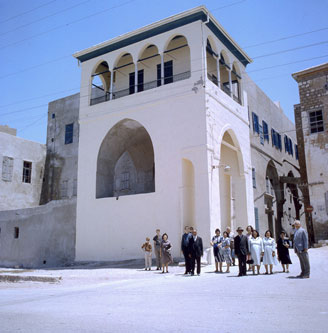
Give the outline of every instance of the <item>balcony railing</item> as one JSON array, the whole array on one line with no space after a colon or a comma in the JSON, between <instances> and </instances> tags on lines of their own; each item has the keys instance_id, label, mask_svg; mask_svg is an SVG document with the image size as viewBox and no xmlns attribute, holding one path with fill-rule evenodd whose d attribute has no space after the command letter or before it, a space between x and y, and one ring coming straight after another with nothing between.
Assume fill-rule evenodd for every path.
<instances>
[{"instance_id":1,"label":"balcony railing","mask_svg":"<svg viewBox=\"0 0 328 333\"><path fill-rule=\"evenodd\" d=\"M233 95L233 99L238 103L241 105L241 100L239 96Z\"/></svg>"},{"instance_id":2,"label":"balcony railing","mask_svg":"<svg viewBox=\"0 0 328 333\"><path fill-rule=\"evenodd\" d=\"M107 101L110 99L110 93L106 92L108 93L106 93L102 96L96 97L91 99L90 101L90 105L93 105Z\"/></svg>"},{"instance_id":3,"label":"balcony railing","mask_svg":"<svg viewBox=\"0 0 328 333\"><path fill-rule=\"evenodd\" d=\"M231 92L229 88L225 85L221 84L221 90L227 94L227 95L231 96Z\"/></svg>"},{"instance_id":4,"label":"balcony railing","mask_svg":"<svg viewBox=\"0 0 328 333\"><path fill-rule=\"evenodd\" d=\"M164 77L164 85L176 82L187 79L191 76L191 72L187 70L187 72L180 73L169 77ZM140 92L152 89L161 86L161 80L157 79L159 80L156 80L141 84L138 84L137 89L137 93ZM129 87L129 88L117 91L112 92L112 99L116 99L127 96L133 94L134 94L134 86ZM108 92L107 91L104 95L93 98L90 101L90 105L93 105L101 103L110 100L110 93Z\"/></svg>"},{"instance_id":5,"label":"balcony railing","mask_svg":"<svg viewBox=\"0 0 328 333\"><path fill-rule=\"evenodd\" d=\"M216 85L218 86L218 80L215 76L208 73L208 79Z\"/></svg>"}]
</instances>

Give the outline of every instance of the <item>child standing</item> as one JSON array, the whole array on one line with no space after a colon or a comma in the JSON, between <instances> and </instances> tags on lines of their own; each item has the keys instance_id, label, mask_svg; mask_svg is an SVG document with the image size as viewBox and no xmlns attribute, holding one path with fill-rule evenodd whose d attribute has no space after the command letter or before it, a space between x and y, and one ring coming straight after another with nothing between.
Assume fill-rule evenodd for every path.
<instances>
[{"instance_id":1,"label":"child standing","mask_svg":"<svg viewBox=\"0 0 328 333\"><path fill-rule=\"evenodd\" d=\"M150 243L150 238L148 237L147 236L146 241L142 246L141 248L145 251L145 270L148 270L149 268L149 272L151 270L152 260L152 247Z\"/></svg>"}]
</instances>

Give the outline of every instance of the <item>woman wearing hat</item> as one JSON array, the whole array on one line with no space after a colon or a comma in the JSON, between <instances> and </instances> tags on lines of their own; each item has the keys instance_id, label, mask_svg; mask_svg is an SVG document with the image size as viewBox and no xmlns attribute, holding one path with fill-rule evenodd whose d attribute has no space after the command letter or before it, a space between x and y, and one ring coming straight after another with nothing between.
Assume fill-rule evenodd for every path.
<instances>
[{"instance_id":1,"label":"woman wearing hat","mask_svg":"<svg viewBox=\"0 0 328 333\"><path fill-rule=\"evenodd\" d=\"M278 260L281 262L283 268L283 272L285 272L289 273L289 264L292 264L289 254L289 240L287 239L285 239L286 234L283 230L280 235L280 237L277 243Z\"/></svg>"}]
</instances>

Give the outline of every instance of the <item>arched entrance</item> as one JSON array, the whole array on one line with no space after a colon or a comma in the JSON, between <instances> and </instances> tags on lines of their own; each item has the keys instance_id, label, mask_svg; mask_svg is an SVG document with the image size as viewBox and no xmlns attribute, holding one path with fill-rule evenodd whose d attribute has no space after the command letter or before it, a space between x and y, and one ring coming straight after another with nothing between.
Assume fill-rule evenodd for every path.
<instances>
[{"instance_id":1,"label":"arched entrance","mask_svg":"<svg viewBox=\"0 0 328 333\"><path fill-rule=\"evenodd\" d=\"M147 130L137 121L129 119L124 119L116 124L107 134L103 140L99 150L97 162L96 189L96 198L100 198L154 192L155 190L155 176L154 153L152 142Z\"/></svg>"},{"instance_id":2,"label":"arched entrance","mask_svg":"<svg viewBox=\"0 0 328 333\"><path fill-rule=\"evenodd\" d=\"M245 227L248 222L247 213L246 186L242 155L240 149L239 144L233 131L229 130L224 133L221 145L219 171L220 197L220 207L221 229L225 230L228 225L234 230L239 226Z\"/></svg>"},{"instance_id":3,"label":"arched entrance","mask_svg":"<svg viewBox=\"0 0 328 333\"><path fill-rule=\"evenodd\" d=\"M268 224L267 228L272 232L275 237L278 237L280 233L282 228L281 221L283 217L284 191L283 185L279 180L278 172L272 159L267 166L266 175L267 189L265 195L265 201L266 207L265 212L268 218Z\"/></svg>"}]
</instances>

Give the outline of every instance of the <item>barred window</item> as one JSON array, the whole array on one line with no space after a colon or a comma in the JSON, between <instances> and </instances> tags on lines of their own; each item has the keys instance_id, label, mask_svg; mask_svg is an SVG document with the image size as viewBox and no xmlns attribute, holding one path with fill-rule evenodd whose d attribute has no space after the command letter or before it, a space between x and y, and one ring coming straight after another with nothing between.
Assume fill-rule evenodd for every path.
<instances>
[{"instance_id":1,"label":"barred window","mask_svg":"<svg viewBox=\"0 0 328 333\"><path fill-rule=\"evenodd\" d=\"M32 162L23 161L23 169L22 182L27 183L31 183L32 164Z\"/></svg>"},{"instance_id":2,"label":"barred window","mask_svg":"<svg viewBox=\"0 0 328 333\"><path fill-rule=\"evenodd\" d=\"M12 157L4 156L3 155L2 170L2 180L5 181L10 182L12 181L13 169L13 163L14 159Z\"/></svg>"},{"instance_id":3,"label":"barred window","mask_svg":"<svg viewBox=\"0 0 328 333\"><path fill-rule=\"evenodd\" d=\"M318 111L309 112L310 128L311 135L313 133L323 132L324 130L323 119L322 110L318 110Z\"/></svg>"}]
</instances>

